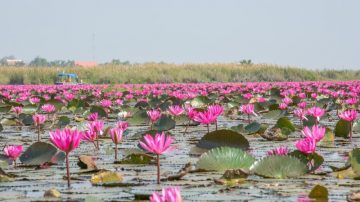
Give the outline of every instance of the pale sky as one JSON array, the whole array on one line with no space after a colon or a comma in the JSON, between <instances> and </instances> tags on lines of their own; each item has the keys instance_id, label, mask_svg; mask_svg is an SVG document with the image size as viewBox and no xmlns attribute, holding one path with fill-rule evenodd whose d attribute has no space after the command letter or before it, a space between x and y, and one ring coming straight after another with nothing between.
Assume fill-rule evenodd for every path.
<instances>
[{"instance_id":1,"label":"pale sky","mask_svg":"<svg viewBox=\"0 0 360 202\"><path fill-rule=\"evenodd\" d=\"M166 0L0 0L0 22L1 26L0 37L0 57L13 55L28 62L36 56L44 57L50 60L60 59L89 60L94 59L100 63L114 59L127 60L134 62L162 61L172 63L191 63L234 62L244 59L250 59L255 63L263 63L313 68L360 69L360 0L354 0Z\"/></svg>"}]
</instances>

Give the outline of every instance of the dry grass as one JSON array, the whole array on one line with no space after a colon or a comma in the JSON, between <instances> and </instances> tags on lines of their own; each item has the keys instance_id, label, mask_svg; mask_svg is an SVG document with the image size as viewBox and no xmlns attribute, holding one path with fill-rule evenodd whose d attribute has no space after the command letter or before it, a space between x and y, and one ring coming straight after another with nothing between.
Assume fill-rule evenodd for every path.
<instances>
[{"instance_id":1,"label":"dry grass","mask_svg":"<svg viewBox=\"0 0 360 202\"><path fill-rule=\"evenodd\" d=\"M18 83L31 84L50 84L54 82L56 74L60 72L73 73L77 73L82 80L87 83L164 83L205 82L229 82L252 81L302 81L325 80L360 80L360 71L340 70L328 70L316 71L290 67L283 67L272 65L261 64L251 65L229 64L183 64L179 65L173 64L168 64L148 63L146 64L118 65L104 65L91 68L73 67L74 68L40 67L0 67L0 84L14 84Z\"/></svg>"}]
</instances>

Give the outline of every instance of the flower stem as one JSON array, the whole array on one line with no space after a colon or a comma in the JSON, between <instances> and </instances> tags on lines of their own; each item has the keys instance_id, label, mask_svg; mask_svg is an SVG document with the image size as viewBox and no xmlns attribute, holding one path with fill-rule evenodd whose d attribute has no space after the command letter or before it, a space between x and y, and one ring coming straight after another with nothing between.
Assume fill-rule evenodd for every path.
<instances>
[{"instance_id":1,"label":"flower stem","mask_svg":"<svg viewBox=\"0 0 360 202\"><path fill-rule=\"evenodd\" d=\"M37 130L38 128L38 142L40 142L40 125L39 123Z\"/></svg>"},{"instance_id":2,"label":"flower stem","mask_svg":"<svg viewBox=\"0 0 360 202\"><path fill-rule=\"evenodd\" d=\"M349 135L351 141L352 139L352 133L353 123L351 120L350 124L350 128Z\"/></svg>"},{"instance_id":3,"label":"flower stem","mask_svg":"<svg viewBox=\"0 0 360 202\"><path fill-rule=\"evenodd\" d=\"M217 120L215 121L216 131L218 130L218 121Z\"/></svg>"},{"instance_id":4,"label":"flower stem","mask_svg":"<svg viewBox=\"0 0 360 202\"><path fill-rule=\"evenodd\" d=\"M97 132L96 139L96 147L98 151L99 149L99 136Z\"/></svg>"},{"instance_id":5,"label":"flower stem","mask_svg":"<svg viewBox=\"0 0 360 202\"><path fill-rule=\"evenodd\" d=\"M209 124L207 124L207 130L209 134Z\"/></svg>"},{"instance_id":6,"label":"flower stem","mask_svg":"<svg viewBox=\"0 0 360 202\"><path fill-rule=\"evenodd\" d=\"M158 154L157 155L157 184L160 184L160 158Z\"/></svg>"},{"instance_id":7,"label":"flower stem","mask_svg":"<svg viewBox=\"0 0 360 202\"><path fill-rule=\"evenodd\" d=\"M116 143L115 145L115 161L117 161L118 157L118 147Z\"/></svg>"},{"instance_id":8,"label":"flower stem","mask_svg":"<svg viewBox=\"0 0 360 202\"><path fill-rule=\"evenodd\" d=\"M66 153L66 158L65 156L66 160L66 166L67 178L67 182L69 188L70 186L70 175L69 164L69 160L68 155L70 154Z\"/></svg>"}]
</instances>

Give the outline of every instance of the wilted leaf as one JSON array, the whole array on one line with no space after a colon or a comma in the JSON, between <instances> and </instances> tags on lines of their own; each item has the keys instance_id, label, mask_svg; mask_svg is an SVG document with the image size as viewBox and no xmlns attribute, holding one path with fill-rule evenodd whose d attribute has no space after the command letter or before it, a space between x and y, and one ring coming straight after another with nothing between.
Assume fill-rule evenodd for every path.
<instances>
[{"instance_id":1,"label":"wilted leaf","mask_svg":"<svg viewBox=\"0 0 360 202\"><path fill-rule=\"evenodd\" d=\"M351 126L350 122L346 121L342 119L340 119L337 123L334 130L335 136L338 137L348 138L348 137L350 130Z\"/></svg>"},{"instance_id":2,"label":"wilted leaf","mask_svg":"<svg viewBox=\"0 0 360 202\"><path fill-rule=\"evenodd\" d=\"M121 174L117 172L107 171L103 171L105 172L100 172L96 174L92 175L90 182L94 185L99 185L101 186L106 184L121 183L123 180L123 178Z\"/></svg>"},{"instance_id":3,"label":"wilted leaf","mask_svg":"<svg viewBox=\"0 0 360 202\"><path fill-rule=\"evenodd\" d=\"M308 196L310 197L308 198L314 199L318 202L323 202L328 201L328 191L326 187L320 185L316 185L311 191Z\"/></svg>"},{"instance_id":4,"label":"wilted leaf","mask_svg":"<svg viewBox=\"0 0 360 202\"><path fill-rule=\"evenodd\" d=\"M155 158L147 154L141 153L133 153L135 154L130 154L128 155L123 159L114 163L118 164L149 164L154 162Z\"/></svg>"}]
</instances>

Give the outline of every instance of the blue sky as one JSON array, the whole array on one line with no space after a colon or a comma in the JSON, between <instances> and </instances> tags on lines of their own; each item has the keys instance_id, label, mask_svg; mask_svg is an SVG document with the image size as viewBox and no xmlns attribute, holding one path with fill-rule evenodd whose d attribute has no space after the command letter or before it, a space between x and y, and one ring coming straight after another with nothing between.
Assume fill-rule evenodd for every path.
<instances>
[{"instance_id":1,"label":"blue sky","mask_svg":"<svg viewBox=\"0 0 360 202\"><path fill-rule=\"evenodd\" d=\"M1 0L0 22L2 27L0 33L0 56L13 55L28 61L37 56L44 57L51 60L58 59L90 60L94 59L99 62L109 61L114 58L134 62L163 61L173 63L193 63L234 62L244 59L251 59L256 63L263 63L313 68L360 69L360 11L360 1L356 0L238 0L103 0Z\"/></svg>"}]
</instances>

